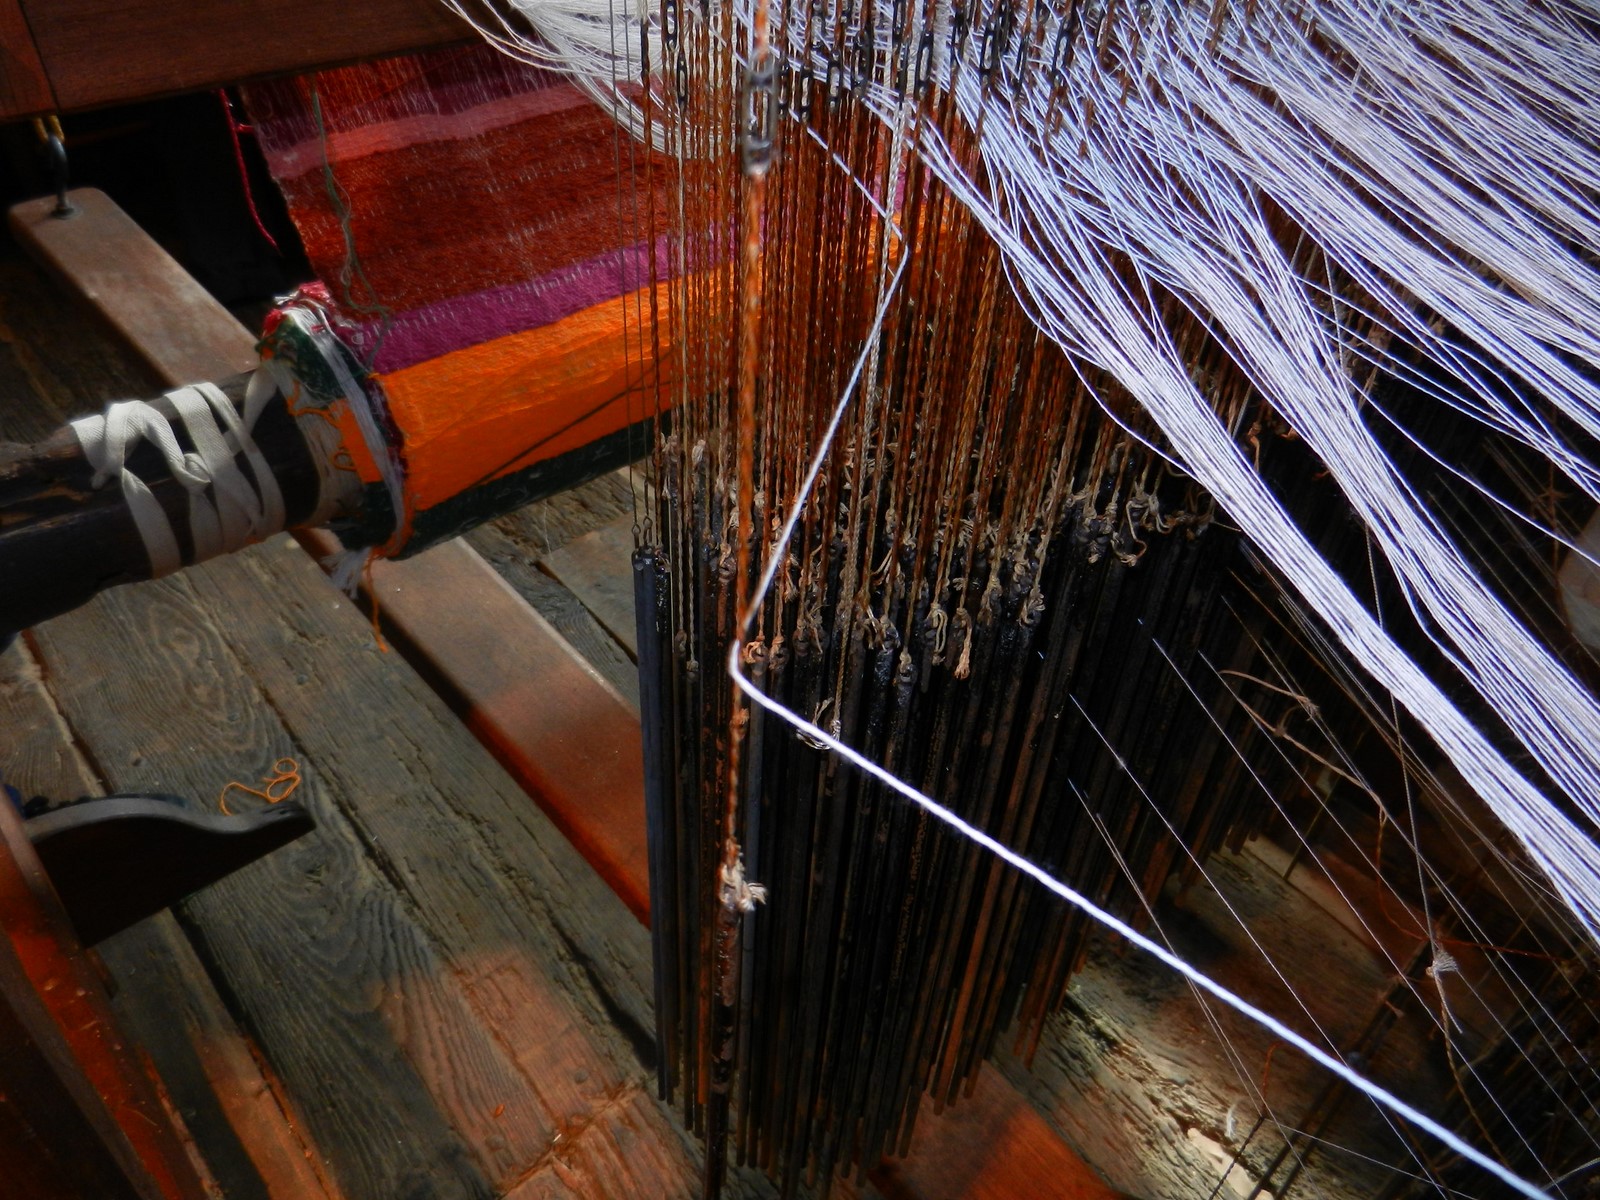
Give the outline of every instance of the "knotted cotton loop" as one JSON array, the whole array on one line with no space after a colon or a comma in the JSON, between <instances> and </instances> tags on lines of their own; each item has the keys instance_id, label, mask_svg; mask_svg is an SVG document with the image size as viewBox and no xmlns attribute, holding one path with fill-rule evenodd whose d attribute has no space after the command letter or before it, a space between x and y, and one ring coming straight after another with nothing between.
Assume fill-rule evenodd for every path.
<instances>
[{"instance_id":1,"label":"knotted cotton loop","mask_svg":"<svg viewBox=\"0 0 1600 1200\"><path fill-rule=\"evenodd\" d=\"M188 493L189 529L197 562L243 547L284 527L286 517L280 488L250 433L262 403L248 404L243 420L221 390L211 383L201 383L172 391L154 402L128 401L111 404L103 415L72 421L72 427L95 473L91 482L97 489L117 477L150 561L152 578L168 574L183 565L175 532L149 485L125 464L140 443L148 441L159 450L169 473ZM194 448L185 452L172 425L176 418ZM240 456L250 465L248 475L237 463Z\"/></svg>"}]
</instances>

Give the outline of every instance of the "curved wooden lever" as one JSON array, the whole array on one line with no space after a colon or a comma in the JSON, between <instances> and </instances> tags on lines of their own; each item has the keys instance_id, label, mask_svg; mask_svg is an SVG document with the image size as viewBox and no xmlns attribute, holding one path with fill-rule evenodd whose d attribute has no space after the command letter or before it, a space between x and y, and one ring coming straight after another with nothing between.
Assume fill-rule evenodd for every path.
<instances>
[{"instance_id":1,"label":"curved wooden lever","mask_svg":"<svg viewBox=\"0 0 1600 1200\"><path fill-rule=\"evenodd\" d=\"M177 796L123 795L82 802L27 820L23 825L83 944L89 946L167 907L314 829L314 822L304 806L290 800L243 815L225 816L190 811Z\"/></svg>"}]
</instances>

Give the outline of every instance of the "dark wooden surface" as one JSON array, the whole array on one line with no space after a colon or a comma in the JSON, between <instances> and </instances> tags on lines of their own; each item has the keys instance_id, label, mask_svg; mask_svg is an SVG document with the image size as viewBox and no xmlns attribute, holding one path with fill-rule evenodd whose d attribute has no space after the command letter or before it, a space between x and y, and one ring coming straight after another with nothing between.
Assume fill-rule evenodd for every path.
<instances>
[{"instance_id":1,"label":"dark wooden surface","mask_svg":"<svg viewBox=\"0 0 1600 1200\"><path fill-rule=\"evenodd\" d=\"M187 791L223 759L266 764L297 748L322 764L311 778L338 798L314 808L323 830L184 906L194 945L300 1115L301 1126L346 1195L535 1196L565 1189L587 1195L692 1194L695 1151L649 1093L648 955L641 928L618 928L619 895L642 917L646 893L637 726L626 703L463 544L376 569L372 585L394 625L420 634L430 673L452 695L457 712L542 801L605 879L602 883L501 774L474 761L439 699L392 655L381 656L359 613L331 594L306 558L283 539L171 579L112 594L37 631L31 641L70 725L95 731L99 761L135 767L102 771L112 787ZM1102 1186L1041 1119L1026 1114L1004 1082L986 1071L983 1092L960 1122L927 1114L918 1137L963 1161L961 1191L948 1192L949 1166L892 1165L873 1177L899 1196L1094 1195ZM111 668L96 655L105 627L135 632L139 645ZM576 1094L541 1109L540 1081L566 1076ZM1029 1153L984 1142L982 1129L1024 1131ZM545 525L538 565L552 578L553 539ZM730 1195L765 1190L765 1183L735 1173ZM529 546L530 523L510 521L499 532ZM611 570L600 552L570 578ZM587 1065L551 1070L550 1055L576 1056ZM599 625L623 623L616 606L600 604ZM431 735L407 729L432 708ZM307 1044L308 1033L332 1030L332 1043ZM551 959L522 962L543 940ZM568 531L574 543L605 522ZM874 1183L834 1193L873 1195ZM487 954L489 968L462 965ZM130 236L113 222L106 238Z\"/></svg>"},{"instance_id":2,"label":"dark wooden surface","mask_svg":"<svg viewBox=\"0 0 1600 1200\"><path fill-rule=\"evenodd\" d=\"M386 628L470 730L520 784L642 923L648 919L642 749L635 711L475 551L459 540L437 546L414 559L373 564L366 595L378 598ZM334 546L324 535L314 535L319 553ZM439 619L453 608L470 617Z\"/></svg>"},{"instance_id":3,"label":"dark wooden surface","mask_svg":"<svg viewBox=\"0 0 1600 1200\"><path fill-rule=\"evenodd\" d=\"M541 558L542 568L576 595L610 636L634 660L637 654L631 557L634 542L632 514L625 514L578 537Z\"/></svg>"},{"instance_id":4,"label":"dark wooden surface","mask_svg":"<svg viewBox=\"0 0 1600 1200\"><path fill-rule=\"evenodd\" d=\"M697 1149L652 1094L646 931L399 656L379 650L366 616L335 592L300 549L283 538L176 578L122 590L36 629L6 657L35 714L17 755L0 746L0 771L26 794L78 759L101 789L172 791L211 808L224 781L257 779L282 753L296 756L307 779L299 795L318 815L318 832L200 895L182 909L180 942L149 939L124 953L121 934L105 945L124 1007L179 1027L153 1046L179 1108L233 1131L206 1151L238 1173L223 1185L230 1195L308 1196L279 1179L238 1094L210 1102L200 1091L230 1077L208 1044L216 1019L261 1063L255 1087L271 1090L282 1116L271 1143L280 1160L300 1141L331 1196L454 1200L472 1195L693 1195ZM14 342L0 346L0 376L45 382L69 412L92 406L57 355L93 358L99 349L81 317L76 327L37 331L59 340L25 364ZM175 982L153 964L188 958L204 972ZM10 397L25 425L39 395ZM28 306L26 294L0 299L0 313ZM31 281L11 263L8 281L25 293ZM760 1182L740 1178L735 1195L762 1194ZM213 997L173 995L202 984L217 989ZM128 377L107 395L142 390ZM2 410L0 437L15 436Z\"/></svg>"},{"instance_id":5,"label":"dark wooden surface","mask_svg":"<svg viewBox=\"0 0 1600 1200\"><path fill-rule=\"evenodd\" d=\"M625 523L631 528L635 489L625 468L509 514L468 533L464 539L575 648L636 711L638 704L637 670L628 647L597 619L579 595L552 571L552 560L574 542L583 540L608 523Z\"/></svg>"},{"instance_id":6,"label":"dark wooden surface","mask_svg":"<svg viewBox=\"0 0 1600 1200\"><path fill-rule=\"evenodd\" d=\"M229 1200L337 1200L318 1168L319 1160L298 1132L292 1106L220 1000L190 942L169 913L140 924L102 944L98 951L120 987L112 1003L122 1027L158 1066L163 1083ZM0 761L0 771L16 785L55 798L106 793L109 789L89 761L94 748L78 736L57 707L39 661L25 642L0 655L0 726L14 735Z\"/></svg>"},{"instance_id":7,"label":"dark wooden surface","mask_svg":"<svg viewBox=\"0 0 1600 1200\"><path fill-rule=\"evenodd\" d=\"M56 108L56 102L33 40L26 16L18 0L0 0L0 120L9 116L51 111Z\"/></svg>"},{"instance_id":8,"label":"dark wooden surface","mask_svg":"<svg viewBox=\"0 0 1600 1200\"><path fill-rule=\"evenodd\" d=\"M334 4L305 0L22 0L6 0L0 8L24 16L40 69L31 76L31 84L0 91L0 120L51 109L70 111L214 87L271 74L295 73L348 62L460 42L473 34L436 0L343 0ZM0 33L11 36L22 31L7 25L0 14ZM15 49L19 62L28 62L26 45ZM46 87L54 87L53 106Z\"/></svg>"}]
</instances>

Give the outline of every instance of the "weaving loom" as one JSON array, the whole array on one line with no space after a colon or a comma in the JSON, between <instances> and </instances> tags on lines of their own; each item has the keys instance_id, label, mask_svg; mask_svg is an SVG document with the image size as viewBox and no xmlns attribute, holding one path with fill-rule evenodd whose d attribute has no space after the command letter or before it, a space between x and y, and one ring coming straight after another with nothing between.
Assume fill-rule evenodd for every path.
<instances>
[{"instance_id":1,"label":"weaving loom","mask_svg":"<svg viewBox=\"0 0 1600 1200\"><path fill-rule=\"evenodd\" d=\"M1384 1195L1587 1195L1600 1161L1594 951L1600 920L1600 723L1588 587L1596 490L1595 133L1585 91L1600 58L1594 15L1579 5L1196 4L689 4L669 0L643 14L504 5L463 11L498 43L249 86L253 123L325 286L288 303L269 328L255 404L271 381L320 465L315 514L345 536L347 583L370 554L405 555L564 483L647 453L635 568L661 1087L706 1141L708 1195L730 1161L757 1166L791 1195L905 1152L921 1095L958 1105L984 1059L1007 1048L1027 1059L1073 1010L1070 987L1103 924L1164 946L1183 895L1253 836L1376 889L1372 919L1409 938L1355 1043L1331 1039L1303 1003L1319 964L1274 962L1273 1037L1318 1060L1273 1068L1328 1081L1310 1113L1275 1110L1258 1062L1236 1062L1245 1136L1192 1194L1342 1194L1309 1164L1344 1153L1372 1161L1343 1186ZM1355 1089L1376 1102L1326 1149L1316 1139ZM1235 996L1196 992L1212 1030ZM1386 1037L1427 1043L1417 1058L1387 1058ZM1205 963L1169 962L1204 991Z\"/></svg>"}]
</instances>

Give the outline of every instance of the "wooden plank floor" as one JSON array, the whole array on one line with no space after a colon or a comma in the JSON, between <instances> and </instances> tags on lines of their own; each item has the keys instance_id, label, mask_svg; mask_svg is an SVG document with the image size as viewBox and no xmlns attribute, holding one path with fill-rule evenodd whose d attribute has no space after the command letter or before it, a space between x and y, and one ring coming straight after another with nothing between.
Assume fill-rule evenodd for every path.
<instances>
[{"instance_id":1,"label":"wooden plank floor","mask_svg":"<svg viewBox=\"0 0 1600 1200\"><path fill-rule=\"evenodd\" d=\"M398 656L380 651L367 624L285 536L249 552L160 583L121 591L42 627L0 659L0 772L17 787L58 795L137 788L174 790L205 807L226 780L254 780L286 753L299 761L320 832L104 947L126 1023L150 1052L229 1197L436 1197L694 1194L698 1150L652 1093L647 943L642 928ZM1024 1155L1051 1131L1082 1150L1116 1185L1152 1198L1207 1195L1254 1116L1232 1061L1180 985L1102 945L1074 989L1072 1015L1055 1022L1031 1074L1008 1057L979 1081L990 1101L920 1125L912 1156L835 1195L977 1196L958 1142ZM476 530L467 540L635 705L629 561L635 489L624 471ZM0 439L32 440L112 395L156 391L142 371L14 255L0 250ZM1231 903L1248 902L1291 950L1315 923L1249 854L1218 874ZM1213 890L1198 888L1171 924L1174 938L1248 973L1249 952ZM1383 976L1363 947L1343 946L1348 986L1321 997L1317 1015L1342 1031L1366 1012ZM1320 1169L1295 1189L1298 1197L1369 1193L1371 1175ZM1315 1087L1282 1073L1274 1099L1293 1115ZM1255 1069L1271 1047L1245 1029L1226 1026ZM736 1173L732 1195L766 1195L765 1183Z\"/></svg>"},{"instance_id":2,"label":"wooden plank floor","mask_svg":"<svg viewBox=\"0 0 1600 1200\"><path fill-rule=\"evenodd\" d=\"M318 832L192 899L171 919L143 924L103 946L125 1022L142 1038L228 1196L418 1200L486 1197L692 1195L698 1187L698 1149L652 1092L647 933L401 659L378 649L369 626L290 539L286 537L158 583L123 589L32 631L0 659L0 773L26 795L168 790L209 809L228 780L255 781L285 754L298 760ZM112 396L149 394L151 382L28 265L7 252L0 264L0 439L31 440ZM736 1172L735 1195L766 1195L766 1183Z\"/></svg>"}]
</instances>

